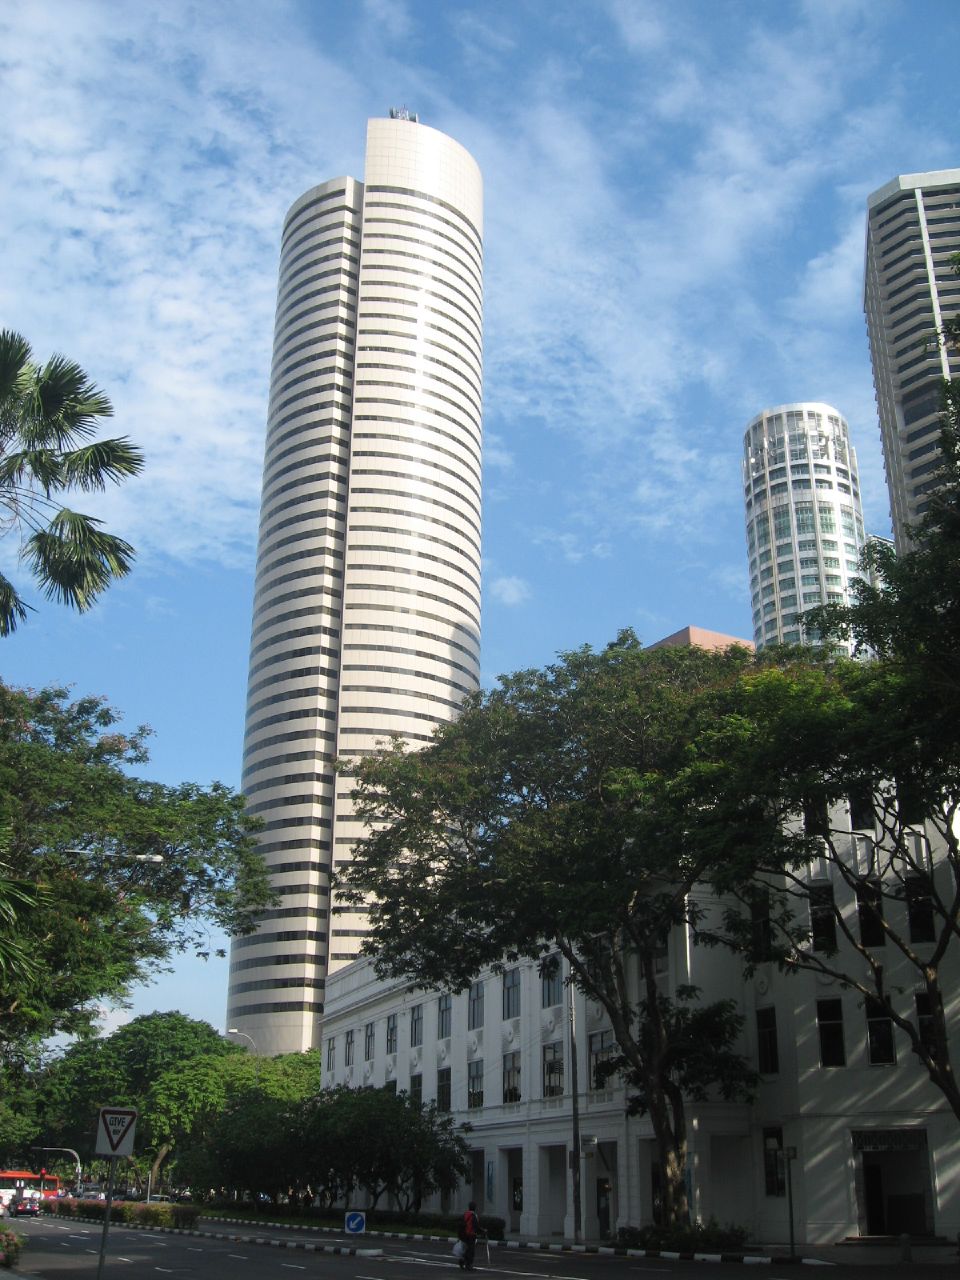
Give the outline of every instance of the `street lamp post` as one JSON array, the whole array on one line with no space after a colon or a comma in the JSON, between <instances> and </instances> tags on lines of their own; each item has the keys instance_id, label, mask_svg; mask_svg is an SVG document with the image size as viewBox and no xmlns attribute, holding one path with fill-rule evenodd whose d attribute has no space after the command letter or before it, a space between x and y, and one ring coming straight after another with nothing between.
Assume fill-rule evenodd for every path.
<instances>
[{"instance_id":1,"label":"street lamp post","mask_svg":"<svg viewBox=\"0 0 960 1280\"><path fill-rule=\"evenodd\" d=\"M255 1060L255 1079L258 1086L260 1078L260 1059L258 1047L253 1037L237 1028L228 1028L226 1034L230 1036L239 1036L249 1041L252 1047Z\"/></svg>"},{"instance_id":2,"label":"street lamp post","mask_svg":"<svg viewBox=\"0 0 960 1280\"><path fill-rule=\"evenodd\" d=\"M73 1149L62 1147L37 1147L32 1149L46 1152L61 1151L66 1152L73 1157L76 1170L76 1184L78 1195L80 1191L82 1174L80 1157L77 1152Z\"/></svg>"}]
</instances>

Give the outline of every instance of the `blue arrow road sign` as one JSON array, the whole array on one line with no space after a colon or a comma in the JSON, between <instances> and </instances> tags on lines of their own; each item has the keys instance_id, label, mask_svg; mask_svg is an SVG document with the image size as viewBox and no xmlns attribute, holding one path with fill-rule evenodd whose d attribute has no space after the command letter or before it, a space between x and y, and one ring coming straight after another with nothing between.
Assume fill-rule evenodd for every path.
<instances>
[{"instance_id":1,"label":"blue arrow road sign","mask_svg":"<svg viewBox=\"0 0 960 1280\"><path fill-rule=\"evenodd\" d=\"M345 1231L352 1234L363 1233L365 1230L365 1213L357 1211L352 1211L345 1214Z\"/></svg>"}]
</instances>

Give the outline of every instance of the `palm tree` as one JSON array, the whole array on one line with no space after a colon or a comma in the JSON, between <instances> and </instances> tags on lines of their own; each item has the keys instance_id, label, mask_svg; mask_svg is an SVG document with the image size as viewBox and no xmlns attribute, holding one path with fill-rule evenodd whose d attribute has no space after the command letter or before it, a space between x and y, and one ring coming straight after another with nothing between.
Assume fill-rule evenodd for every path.
<instances>
[{"instance_id":1,"label":"palm tree","mask_svg":"<svg viewBox=\"0 0 960 1280\"><path fill-rule=\"evenodd\" d=\"M33 361L30 345L20 334L0 330L0 515L5 515L3 532L18 530L21 555L46 596L83 611L89 608L112 580L127 575L135 552L127 542L100 529L101 521L59 505L56 495L68 490L96 491L138 473L143 467L143 453L126 438L95 440L98 420L112 415L112 405L79 365L55 354L42 368ZM10 635L27 615L28 607L10 581L0 573L0 636Z\"/></svg>"}]
</instances>

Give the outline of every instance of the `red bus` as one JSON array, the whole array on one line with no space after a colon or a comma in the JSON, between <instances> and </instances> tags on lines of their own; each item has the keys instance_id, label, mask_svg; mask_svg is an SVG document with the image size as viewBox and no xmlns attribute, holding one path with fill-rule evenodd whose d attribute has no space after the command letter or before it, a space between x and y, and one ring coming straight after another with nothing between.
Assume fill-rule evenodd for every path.
<instances>
[{"instance_id":1,"label":"red bus","mask_svg":"<svg viewBox=\"0 0 960 1280\"><path fill-rule=\"evenodd\" d=\"M61 1189L62 1181L58 1176L43 1171L39 1173L21 1169L0 1169L0 1202L7 1207L13 1198L28 1198L32 1199L55 1198Z\"/></svg>"}]
</instances>

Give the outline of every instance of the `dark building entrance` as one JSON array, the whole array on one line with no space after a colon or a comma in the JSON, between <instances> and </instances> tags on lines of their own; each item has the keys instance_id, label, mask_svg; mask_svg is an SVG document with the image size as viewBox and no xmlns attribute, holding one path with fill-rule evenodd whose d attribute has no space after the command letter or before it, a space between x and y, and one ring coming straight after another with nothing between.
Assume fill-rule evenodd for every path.
<instances>
[{"instance_id":1,"label":"dark building entrance","mask_svg":"<svg viewBox=\"0 0 960 1280\"><path fill-rule=\"evenodd\" d=\"M932 1235L934 1231L933 1210L926 1131L921 1129L853 1130L851 1135L856 1162L855 1179L860 1235Z\"/></svg>"}]
</instances>

